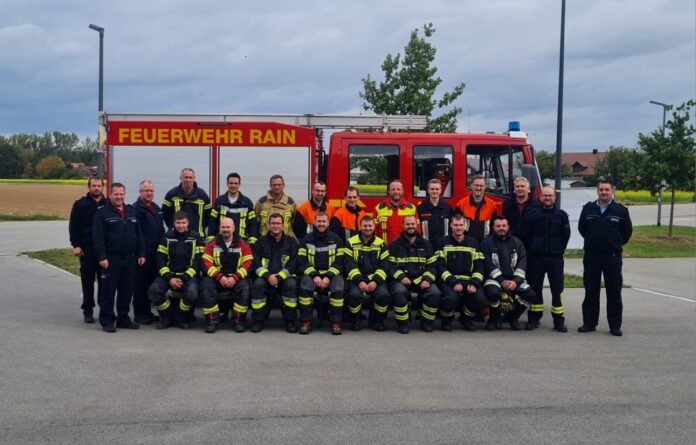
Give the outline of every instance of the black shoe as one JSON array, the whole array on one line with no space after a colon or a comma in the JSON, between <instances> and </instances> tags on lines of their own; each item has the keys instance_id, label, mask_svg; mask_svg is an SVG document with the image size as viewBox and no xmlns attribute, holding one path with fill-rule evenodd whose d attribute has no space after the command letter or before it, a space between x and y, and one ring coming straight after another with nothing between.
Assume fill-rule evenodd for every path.
<instances>
[{"instance_id":1,"label":"black shoe","mask_svg":"<svg viewBox=\"0 0 696 445\"><path fill-rule=\"evenodd\" d=\"M554 329L558 332L564 333L568 331L566 324L565 326L565 321L562 319L554 319Z\"/></svg>"},{"instance_id":2,"label":"black shoe","mask_svg":"<svg viewBox=\"0 0 696 445\"><path fill-rule=\"evenodd\" d=\"M520 331L521 329L518 320L514 319L509 319L508 322L511 330L516 331Z\"/></svg>"},{"instance_id":3,"label":"black shoe","mask_svg":"<svg viewBox=\"0 0 696 445\"><path fill-rule=\"evenodd\" d=\"M433 332L433 324L429 322L423 322L421 319L420 328L423 332Z\"/></svg>"},{"instance_id":4,"label":"black shoe","mask_svg":"<svg viewBox=\"0 0 696 445\"><path fill-rule=\"evenodd\" d=\"M585 333L592 332L596 331L596 327L594 326L581 325L577 330L580 333Z\"/></svg>"},{"instance_id":5,"label":"black shoe","mask_svg":"<svg viewBox=\"0 0 696 445\"><path fill-rule=\"evenodd\" d=\"M133 322L129 319L125 319L122 321L117 321L116 326L116 328L123 329L139 329L139 324Z\"/></svg>"},{"instance_id":6,"label":"black shoe","mask_svg":"<svg viewBox=\"0 0 696 445\"><path fill-rule=\"evenodd\" d=\"M112 325L104 325L106 326L102 326L102 330L109 333L114 333L116 332L116 328Z\"/></svg>"},{"instance_id":7,"label":"black shoe","mask_svg":"<svg viewBox=\"0 0 696 445\"><path fill-rule=\"evenodd\" d=\"M611 335L619 337L623 335L622 332L623 331L619 328L611 328L610 331Z\"/></svg>"},{"instance_id":8,"label":"black shoe","mask_svg":"<svg viewBox=\"0 0 696 445\"><path fill-rule=\"evenodd\" d=\"M289 333L293 334L298 332L295 322L292 320L286 320L285 323L285 329L287 333Z\"/></svg>"},{"instance_id":9,"label":"black shoe","mask_svg":"<svg viewBox=\"0 0 696 445\"><path fill-rule=\"evenodd\" d=\"M539 327L538 323L530 321L525 324L525 330L530 331L537 329Z\"/></svg>"},{"instance_id":10,"label":"black shoe","mask_svg":"<svg viewBox=\"0 0 696 445\"><path fill-rule=\"evenodd\" d=\"M178 327L183 330L190 330L191 328L191 324L187 322L183 321L179 321L176 323L177 327Z\"/></svg>"},{"instance_id":11,"label":"black shoe","mask_svg":"<svg viewBox=\"0 0 696 445\"><path fill-rule=\"evenodd\" d=\"M496 320L489 318L490 319L486 322L485 329L485 330L489 331L493 331L497 329L497 320Z\"/></svg>"},{"instance_id":12,"label":"black shoe","mask_svg":"<svg viewBox=\"0 0 696 445\"><path fill-rule=\"evenodd\" d=\"M139 324L140 325L151 325L152 321L151 317L147 316L143 316L145 317L134 317L134 322Z\"/></svg>"},{"instance_id":13,"label":"black shoe","mask_svg":"<svg viewBox=\"0 0 696 445\"><path fill-rule=\"evenodd\" d=\"M398 328L397 329L400 334L408 334L409 332L409 328L407 324L403 323L404 324L398 324Z\"/></svg>"},{"instance_id":14,"label":"black shoe","mask_svg":"<svg viewBox=\"0 0 696 445\"><path fill-rule=\"evenodd\" d=\"M485 318L483 314L481 313L475 314L474 321L479 322L484 322L485 320Z\"/></svg>"},{"instance_id":15,"label":"black shoe","mask_svg":"<svg viewBox=\"0 0 696 445\"><path fill-rule=\"evenodd\" d=\"M378 332L383 332L385 331L385 327L383 323L384 322L378 321L376 322L374 322L373 327L374 330Z\"/></svg>"},{"instance_id":16,"label":"black shoe","mask_svg":"<svg viewBox=\"0 0 696 445\"><path fill-rule=\"evenodd\" d=\"M451 332L453 328L452 327L452 319L450 318L443 318L441 321L441 330L447 332Z\"/></svg>"},{"instance_id":17,"label":"black shoe","mask_svg":"<svg viewBox=\"0 0 696 445\"><path fill-rule=\"evenodd\" d=\"M254 321L251 328L251 332L254 333L259 333L263 331L264 327L264 322L260 321Z\"/></svg>"},{"instance_id":18,"label":"black shoe","mask_svg":"<svg viewBox=\"0 0 696 445\"><path fill-rule=\"evenodd\" d=\"M469 332L473 332L477 330L473 322L473 320L467 317L464 317L460 319L460 323L463 330L465 330Z\"/></svg>"},{"instance_id":19,"label":"black shoe","mask_svg":"<svg viewBox=\"0 0 696 445\"><path fill-rule=\"evenodd\" d=\"M95 320L92 313L84 313L83 315L84 321L85 323L90 324L95 323Z\"/></svg>"},{"instance_id":20,"label":"black shoe","mask_svg":"<svg viewBox=\"0 0 696 445\"><path fill-rule=\"evenodd\" d=\"M233 325L233 328L236 333L242 333L246 331L246 327L245 326L244 321L238 320L239 321L235 321Z\"/></svg>"},{"instance_id":21,"label":"black shoe","mask_svg":"<svg viewBox=\"0 0 696 445\"><path fill-rule=\"evenodd\" d=\"M362 327L362 321L361 319L357 319L351 323L351 330L354 331L361 331Z\"/></svg>"},{"instance_id":22,"label":"black shoe","mask_svg":"<svg viewBox=\"0 0 696 445\"><path fill-rule=\"evenodd\" d=\"M341 324L338 322L335 322L331 323L331 334L334 335L342 335L342 333Z\"/></svg>"}]
</instances>

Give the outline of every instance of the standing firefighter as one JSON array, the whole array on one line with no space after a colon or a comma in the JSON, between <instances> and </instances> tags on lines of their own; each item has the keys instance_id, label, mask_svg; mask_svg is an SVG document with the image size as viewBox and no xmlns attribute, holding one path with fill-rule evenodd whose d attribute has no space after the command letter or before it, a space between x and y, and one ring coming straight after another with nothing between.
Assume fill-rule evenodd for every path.
<instances>
[{"instance_id":1,"label":"standing firefighter","mask_svg":"<svg viewBox=\"0 0 696 445\"><path fill-rule=\"evenodd\" d=\"M459 213L463 214L468 221L468 233L480 243L489 235L491 221L496 214L496 205L494 201L485 195L486 181L484 175L477 175L472 178L471 189L471 194L465 197L458 202L455 210Z\"/></svg>"},{"instance_id":2,"label":"standing firefighter","mask_svg":"<svg viewBox=\"0 0 696 445\"><path fill-rule=\"evenodd\" d=\"M584 237L583 282L585 289L585 297L582 305L583 325L577 329L583 333L595 331L599 320L600 303L601 277L604 276L607 299L607 317L611 335L622 336L622 304L621 291L623 283L622 270L622 248L629 240L632 234L632 224L628 209L613 200L613 187L610 181L600 180L597 190L598 200L587 203L582 209L579 221L579 232Z\"/></svg>"},{"instance_id":3,"label":"standing firefighter","mask_svg":"<svg viewBox=\"0 0 696 445\"><path fill-rule=\"evenodd\" d=\"M92 225L97 210L104 206L106 200L102 192L103 186L103 179L91 176L88 180L88 193L74 203L71 211L69 223L69 232L70 242L73 248L73 254L79 258L82 293L82 310L85 323L94 323L93 310L95 306L94 284L99 275L99 267L94 246Z\"/></svg>"},{"instance_id":4,"label":"standing firefighter","mask_svg":"<svg viewBox=\"0 0 696 445\"><path fill-rule=\"evenodd\" d=\"M344 302L344 291L345 283L342 275L343 269L343 245L340 239L335 233L328 231L329 216L324 213L317 213L315 223L314 230L303 239L298 250L298 269L303 275L300 284L300 295L299 300L301 324L300 329L300 334L309 334L311 330L311 321L313 317L314 305L313 292L329 293L329 306L328 313L331 324L331 331L333 335L340 335L342 331L340 326Z\"/></svg>"},{"instance_id":5,"label":"standing firefighter","mask_svg":"<svg viewBox=\"0 0 696 445\"><path fill-rule=\"evenodd\" d=\"M381 322L386 314L389 304L392 304L397 322L398 332L404 334L408 333L409 310L408 305L410 291L416 292L420 303L420 329L426 332L432 332L434 323L438 310L441 296L441 292L435 284L436 278L436 265L437 257L434 252L431 243L420 235L417 230L418 221L415 215L403 217L403 232L389 247L391 267L394 280L390 285L391 297L390 302L375 301L376 323Z\"/></svg>"},{"instance_id":6,"label":"standing firefighter","mask_svg":"<svg viewBox=\"0 0 696 445\"><path fill-rule=\"evenodd\" d=\"M275 213L269 216L269 233L261 237L253 246L254 264L256 276L251 289L251 295L252 317L253 321L252 332L261 332L264 328L264 324L270 312L273 297L279 298L281 310L285 323L285 328L288 333L297 333L297 307L298 303L297 294L297 282L295 274L298 243L295 238L288 236L283 232L284 220L282 215Z\"/></svg>"},{"instance_id":7,"label":"standing firefighter","mask_svg":"<svg viewBox=\"0 0 696 445\"><path fill-rule=\"evenodd\" d=\"M350 238L358 233L360 229L360 222L366 214L363 208L359 205L360 197L359 191L356 187L350 186L344 191L345 202L344 206L336 210L330 220L329 229L338 235L344 243Z\"/></svg>"},{"instance_id":8,"label":"standing firefighter","mask_svg":"<svg viewBox=\"0 0 696 445\"><path fill-rule=\"evenodd\" d=\"M124 202L126 194L125 185L116 182L111 185L111 200L96 212L92 226L95 251L100 267L100 284L102 288L99 293L99 322L105 332L115 332L116 328L127 329L136 329L140 326L130 320L129 313L136 265L145 263L145 252L143 238L135 209ZM116 298L116 314L114 314L114 302Z\"/></svg>"},{"instance_id":9,"label":"standing firefighter","mask_svg":"<svg viewBox=\"0 0 696 445\"><path fill-rule=\"evenodd\" d=\"M418 225L417 209L413 204L403 199L403 183L398 179L394 179L389 183L388 190L389 198L377 205L375 209L376 225L376 235L381 238L388 244L399 238L403 228L404 218L408 216L414 216Z\"/></svg>"},{"instance_id":10,"label":"standing firefighter","mask_svg":"<svg viewBox=\"0 0 696 445\"><path fill-rule=\"evenodd\" d=\"M293 223L297 207L295 201L291 197L284 193L285 183L283 178L280 174L276 174L270 177L270 189L267 194L259 199L255 206L255 212L259 222L260 229L260 235L265 235L269 232L268 223L268 217L274 213L278 213L282 215L284 219L284 231L286 235L297 238L293 231Z\"/></svg>"},{"instance_id":11,"label":"standing firefighter","mask_svg":"<svg viewBox=\"0 0 696 445\"><path fill-rule=\"evenodd\" d=\"M175 324L182 329L191 329L186 313L192 310L199 297L199 274L201 267L201 257L204 247L204 242L198 233L190 229L188 215L184 212L177 212L173 217L174 227L165 233L160 242L157 253L157 264L159 275L153 282L148 291L149 298L160 314L160 321L156 327L158 329L167 329ZM214 301L202 299L200 303L206 316L212 313L217 313L218 309ZM174 308L169 297L170 292L180 299Z\"/></svg>"},{"instance_id":12,"label":"standing firefighter","mask_svg":"<svg viewBox=\"0 0 696 445\"><path fill-rule=\"evenodd\" d=\"M203 189L199 188L195 180L195 171L191 168L183 168L179 177L181 181L180 185L169 190L165 196L162 207L164 220L170 230L174 227L173 215L178 212L183 211L188 215L190 228L198 233L201 237L205 237L205 230L208 225L209 212L211 208L210 199L208 195Z\"/></svg>"},{"instance_id":13,"label":"standing firefighter","mask_svg":"<svg viewBox=\"0 0 696 445\"><path fill-rule=\"evenodd\" d=\"M527 260L525 247L520 239L510 235L509 225L505 216L496 216L493 221L493 234L484 240L481 247L485 257L486 265L485 269L487 278L484 284L484 292L490 307L490 316L486 326L486 330L495 330L498 326L501 316L505 318L512 330L520 331L518 318L530 304L538 304L536 294L526 281Z\"/></svg>"},{"instance_id":14,"label":"standing firefighter","mask_svg":"<svg viewBox=\"0 0 696 445\"><path fill-rule=\"evenodd\" d=\"M553 319L554 329L559 332L568 332L565 323L562 295L564 287L564 261L563 256L570 237L570 227L568 214L555 206L556 199L555 188L547 186L542 189L542 209L531 216L527 230L529 243L528 253L528 277L529 283L539 298L539 304L531 304L528 313L528 322L525 329L530 330L537 329L544 312L543 297L543 288L544 276L548 275L552 297L551 312Z\"/></svg>"},{"instance_id":15,"label":"standing firefighter","mask_svg":"<svg viewBox=\"0 0 696 445\"><path fill-rule=\"evenodd\" d=\"M293 224L293 231L298 239L302 239L306 234L312 230L315 222L316 215L320 212L326 213L330 220L334 212L334 208L329 205L325 198L326 194L326 184L322 181L318 181L313 186L311 193L311 198L298 207Z\"/></svg>"},{"instance_id":16,"label":"standing firefighter","mask_svg":"<svg viewBox=\"0 0 696 445\"><path fill-rule=\"evenodd\" d=\"M442 189L442 182L438 179L431 179L428 183L428 190L427 188L428 197L418 206L417 210L421 225L421 234L433 244L448 234L449 226L450 221L454 212L451 206L443 199L441 199Z\"/></svg>"},{"instance_id":17,"label":"standing firefighter","mask_svg":"<svg viewBox=\"0 0 696 445\"><path fill-rule=\"evenodd\" d=\"M203 257L203 276L201 286L202 297L207 301L217 301L222 313L226 315L230 308L230 302L234 302L232 307L233 317L233 327L236 332L240 333L245 331L245 325L249 302L249 273L253 260L252 251L248 244L236 234L234 221L227 216L220 221L220 232L215 239L206 245ZM214 331L217 321L217 309L214 313L206 314L206 319L210 328L207 332Z\"/></svg>"},{"instance_id":18,"label":"standing firefighter","mask_svg":"<svg viewBox=\"0 0 696 445\"><path fill-rule=\"evenodd\" d=\"M450 331L454 312L457 308L461 308L460 321L462 328L468 331L476 331L473 319L483 308L485 301L482 285L485 259L475 238L469 236L465 232L466 222L463 215L458 214L453 216L451 224L451 234L440 239L434 246L438 256L438 274L442 296L440 307L440 313L443 331Z\"/></svg>"},{"instance_id":19,"label":"standing firefighter","mask_svg":"<svg viewBox=\"0 0 696 445\"><path fill-rule=\"evenodd\" d=\"M524 177L517 177L514 181L514 195L509 198L504 202L502 210L503 215L508 219L510 227L510 234L519 238L524 244L527 249L529 246L529 224L530 220L542 207L541 203L531 195L529 181Z\"/></svg>"},{"instance_id":20,"label":"standing firefighter","mask_svg":"<svg viewBox=\"0 0 696 445\"><path fill-rule=\"evenodd\" d=\"M351 329L356 332L362 329L362 306L366 298L376 301L388 301L389 293L387 282L387 275L389 268L389 252L385 242L374 235L375 226L373 218L369 215L363 217L360 223L360 232L349 239L346 245L344 259L348 282L347 306L351 317Z\"/></svg>"},{"instance_id":21,"label":"standing firefighter","mask_svg":"<svg viewBox=\"0 0 696 445\"><path fill-rule=\"evenodd\" d=\"M251 245L256 242L259 234L258 229L258 222L252 201L240 192L241 178L238 173L230 173L227 177L227 181L228 191L217 197L213 206L210 212L210 221L208 233L208 241L212 241L220 231L219 229L221 220L226 217L232 218L237 229L236 234Z\"/></svg>"}]
</instances>

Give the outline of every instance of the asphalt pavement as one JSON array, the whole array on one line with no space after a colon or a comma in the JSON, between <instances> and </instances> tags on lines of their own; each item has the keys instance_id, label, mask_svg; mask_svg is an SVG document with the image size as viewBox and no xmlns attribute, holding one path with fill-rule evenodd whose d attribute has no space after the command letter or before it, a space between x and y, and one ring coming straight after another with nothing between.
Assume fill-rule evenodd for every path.
<instances>
[{"instance_id":1,"label":"asphalt pavement","mask_svg":"<svg viewBox=\"0 0 696 445\"><path fill-rule=\"evenodd\" d=\"M169 443L294 443L457 444L467 442L556 444L560 443L689 444L696 434L696 387L695 260L625 260L626 284L638 286L624 290L624 337L609 336L604 310L596 333L578 334L582 289L566 290L564 298L570 332L562 334L552 331L548 307L539 331L419 332L401 335L392 330L382 333L365 331L332 337L324 327L307 336L285 334L277 312L263 334L236 334L227 328L213 335L205 334L200 320L191 332L172 329L157 332L152 326L109 334L82 322L78 278L15 253L67 245L66 222L0 223L0 337L0 443L16 444Z\"/></svg>"}]
</instances>

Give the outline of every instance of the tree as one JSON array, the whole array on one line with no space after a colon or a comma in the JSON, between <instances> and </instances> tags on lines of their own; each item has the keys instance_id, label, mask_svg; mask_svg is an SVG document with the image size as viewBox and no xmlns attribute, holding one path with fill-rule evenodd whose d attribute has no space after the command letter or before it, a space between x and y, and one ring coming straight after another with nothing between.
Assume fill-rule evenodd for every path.
<instances>
[{"instance_id":1,"label":"tree","mask_svg":"<svg viewBox=\"0 0 696 445\"><path fill-rule=\"evenodd\" d=\"M696 104L692 99L676 108L670 120L666 123L664 131L660 128L655 130L648 135L640 133L638 143L645 157L643 171L647 183L655 187L663 180L671 187L671 205L668 238L672 237L674 205L675 189L693 189L696 172L696 145L694 139L695 128L691 122L693 116L690 111Z\"/></svg>"},{"instance_id":2,"label":"tree","mask_svg":"<svg viewBox=\"0 0 696 445\"><path fill-rule=\"evenodd\" d=\"M4 138L0 135L0 177L5 178L16 178L21 175L23 164L19 154L15 148Z\"/></svg>"},{"instance_id":3,"label":"tree","mask_svg":"<svg viewBox=\"0 0 696 445\"><path fill-rule=\"evenodd\" d=\"M542 182L546 179L555 178L556 174L555 173L555 153L550 153L543 150L540 150L535 152L536 163L539 170ZM561 164L561 177L566 177L571 176L571 172L570 167L566 164Z\"/></svg>"},{"instance_id":4,"label":"tree","mask_svg":"<svg viewBox=\"0 0 696 445\"><path fill-rule=\"evenodd\" d=\"M43 178L48 178L55 177L56 173L54 170L61 170L61 174L65 167L65 162L59 156L52 155L43 159L37 164L35 169L37 174ZM60 175L58 173L58 178Z\"/></svg>"},{"instance_id":5,"label":"tree","mask_svg":"<svg viewBox=\"0 0 696 445\"><path fill-rule=\"evenodd\" d=\"M434 132L456 132L456 117L463 110L459 107L454 107L433 118L433 110L447 108L464 92L465 83L457 84L452 91L444 93L440 99L433 98L438 87L443 81L436 74L438 69L432 65L437 50L427 41L436 32L431 22L423 26L423 37L419 36L418 28L412 31L409 42L404 48L403 61L399 52L393 57L389 52L381 66L385 78L379 84L368 75L362 79L364 91L359 94L364 101L363 107L378 114L401 115L424 115L429 117L427 128L423 131Z\"/></svg>"},{"instance_id":6,"label":"tree","mask_svg":"<svg viewBox=\"0 0 696 445\"><path fill-rule=\"evenodd\" d=\"M595 165L596 176L611 179L616 186L625 189L638 189L641 184L642 175L640 173L642 169L642 152L631 148L620 146L610 146L604 158L597 161Z\"/></svg>"}]
</instances>

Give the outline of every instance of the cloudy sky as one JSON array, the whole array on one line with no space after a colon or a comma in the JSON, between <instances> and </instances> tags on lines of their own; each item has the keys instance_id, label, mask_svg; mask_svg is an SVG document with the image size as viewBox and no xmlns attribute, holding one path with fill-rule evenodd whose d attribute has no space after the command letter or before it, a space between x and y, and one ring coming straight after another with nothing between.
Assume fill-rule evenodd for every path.
<instances>
[{"instance_id":1,"label":"cloudy sky","mask_svg":"<svg viewBox=\"0 0 696 445\"><path fill-rule=\"evenodd\" d=\"M509 120L519 120L537 149L555 150L561 0L384 0L320 1L140 0L97 1L91 0L0 0L0 134L35 133L57 130L92 137L96 132L98 61L98 33L87 28L90 22L105 27L105 110L110 112L201 113L312 113L353 114L362 113L361 81L368 73L380 80L380 65L387 53L402 52L412 30L432 21L437 30L431 41L438 51L435 61L444 91L461 81L468 85L457 104L464 109L459 119L459 131L504 131ZM563 149L570 151L602 150L611 145L635 146L638 132L649 132L661 124L662 110L648 100L678 104L696 96L696 0L567 0Z\"/></svg>"}]
</instances>

